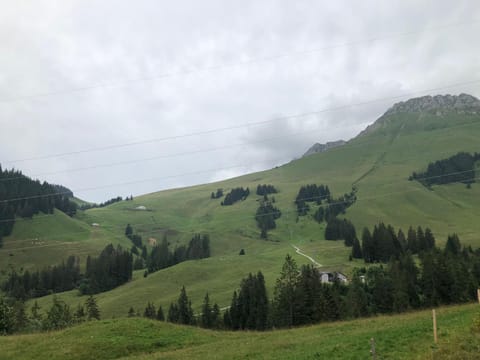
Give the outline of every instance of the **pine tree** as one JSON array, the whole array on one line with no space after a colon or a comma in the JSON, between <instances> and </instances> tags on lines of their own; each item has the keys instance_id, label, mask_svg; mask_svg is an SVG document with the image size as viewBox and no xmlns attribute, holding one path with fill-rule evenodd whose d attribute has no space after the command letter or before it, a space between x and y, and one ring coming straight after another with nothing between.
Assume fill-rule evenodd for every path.
<instances>
[{"instance_id":1,"label":"pine tree","mask_svg":"<svg viewBox=\"0 0 480 360\"><path fill-rule=\"evenodd\" d=\"M125 231L125 236L129 238L133 235L133 229L130 224L127 224Z\"/></svg>"},{"instance_id":2,"label":"pine tree","mask_svg":"<svg viewBox=\"0 0 480 360\"><path fill-rule=\"evenodd\" d=\"M87 318L89 321L94 319L99 320L100 320L100 311L97 304L96 298L94 298L91 294L87 299L85 303L86 310L87 312Z\"/></svg>"},{"instance_id":3,"label":"pine tree","mask_svg":"<svg viewBox=\"0 0 480 360\"><path fill-rule=\"evenodd\" d=\"M10 306L7 303L3 297L0 297L0 333L1 335L6 334L10 334L14 331L15 323L15 316L14 309Z\"/></svg>"},{"instance_id":4,"label":"pine tree","mask_svg":"<svg viewBox=\"0 0 480 360\"><path fill-rule=\"evenodd\" d=\"M362 283L361 282L359 277L355 274L352 279L351 283L349 286L346 301L348 315L355 318L368 315L368 301L366 293Z\"/></svg>"},{"instance_id":5,"label":"pine tree","mask_svg":"<svg viewBox=\"0 0 480 360\"><path fill-rule=\"evenodd\" d=\"M273 317L274 323L278 326L284 326L289 327L295 325L297 322L297 301L296 297L297 293L297 289L299 282L299 273L297 265L294 259L289 255L287 255L281 271L280 278L277 279L274 291L274 313Z\"/></svg>"},{"instance_id":6,"label":"pine tree","mask_svg":"<svg viewBox=\"0 0 480 360\"><path fill-rule=\"evenodd\" d=\"M132 308L134 307L130 307L128 313L128 317L135 317L136 314L134 309Z\"/></svg>"},{"instance_id":7,"label":"pine tree","mask_svg":"<svg viewBox=\"0 0 480 360\"><path fill-rule=\"evenodd\" d=\"M156 313L156 309L154 305L152 303L148 302L146 307L144 311L144 317L151 319L155 319L157 314Z\"/></svg>"},{"instance_id":8,"label":"pine tree","mask_svg":"<svg viewBox=\"0 0 480 360\"><path fill-rule=\"evenodd\" d=\"M204 301L202 307L202 311L200 323L202 327L207 328L211 328L213 327L212 308L209 301L209 298L208 291L205 296Z\"/></svg>"},{"instance_id":9,"label":"pine tree","mask_svg":"<svg viewBox=\"0 0 480 360\"><path fill-rule=\"evenodd\" d=\"M180 295L177 302L178 306L178 321L180 324L193 325L195 321L193 313L193 311L190 300L189 301L184 285L181 290Z\"/></svg>"},{"instance_id":10,"label":"pine tree","mask_svg":"<svg viewBox=\"0 0 480 360\"><path fill-rule=\"evenodd\" d=\"M177 323L179 322L179 312L177 304L173 303L172 302L169 308L167 320L168 322Z\"/></svg>"},{"instance_id":11,"label":"pine tree","mask_svg":"<svg viewBox=\"0 0 480 360\"><path fill-rule=\"evenodd\" d=\"M352 257L356 259L360 259L363 257L362 252L362 251L359 240L356 238L354 239L352 250Z\"/></svg>"},{"instance_id":12,"label":"pine tree","mask_svg":"<svg viewBox=\"0 0 480 360\"><path fill-rule=\"evenodd\" d=\"M80 304L79 303L76 310L74 313L74 320L76 323L80 323L84 321L86 316L84 306Z\"/></svg>"},{"instance_id":13,"label":"pine tree","mask_svg":"<svg viewBox=\"0 0 480 360\"><path fill-rule=\"evenodd\" d=\"M165 321L165 318L163 310L161 305L160 305L157 312L156 317L157 320L161 321Z\"/></svg>"}]
</instances>

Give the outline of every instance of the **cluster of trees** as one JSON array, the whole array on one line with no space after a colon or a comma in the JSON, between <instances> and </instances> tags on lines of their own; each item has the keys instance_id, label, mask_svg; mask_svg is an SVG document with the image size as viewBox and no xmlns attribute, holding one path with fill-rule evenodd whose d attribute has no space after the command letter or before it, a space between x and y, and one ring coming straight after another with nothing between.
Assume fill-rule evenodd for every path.
<instances>
[{"instance_id":1,"label":"cluster of trees","mask_svg":"<svg viewBox=\"0 0 480 360\"><path fill-rule=\"evenodd\" d=\"M319 206L313 216L316 221L320 223L324 221L329 221L337 216L346 212L346 209L355 203L356 199L356 190L354 187L351 192L343 195L336 199L332 197L328 186L324 185L317 186L316 184L312 184L301 187L295 201L297 208L297 214L300 216L306 216L310 210L310 206L309 203L314 202Z\"/></svg>"},{"instance_id":2,"label":"cluster of trees","mask_svg":"<svg viewBox=\"0 0 480 360\"><path fill-rule=\"evenodd\" d=\"M24 175L20 171L14 170L3 170L0 165L0 248L2 244L2 237L10 235L13 229L16 217L30 218L39 213L52 214L55 208L56 208L71 216L75 215L77 208L77 204L70 200L73 196L71 190L59 185L55 185L32 179Z\"/></svg>"},{"instance_id":3,"label":"cluster of trees","mask_svg":"<svg viewBox=\"0 0 480 360\"><path fill-rule=\"evenodd\" d=\"M143 247L142 238L139 234L135 234L134 235L132 226L129 224L127 224L125 231L125 236L131 240L134 246L138 247L136 248L141 248Z\"/></svg>"},{"instance_id":4,"label":"cluster of trees","mask_svg":"<svg viewBox=\"0 0 480 360\"><path fill-rule=\"evenodd\" d=\"M223 189L217 189L217 191L216 192L212 192L211 195L211 199L217 199L223 197L224 193L223 195Z\"/></svg>"},{"instance_id":5,"label":"cluster of trees","mask_svg":"<svg viewBox=\"0 0 480 360\"><path fill-rule=\"evenodd\" d=\"M328 200L331 196L330 191L327 185L323 185L318 186L315 184L310 184L301 187L296 197L295 202L297 208L297 212L299 216L303 216L307 214L310 209L308 202L315 202L320 206L323 200Z\"/></svg>"},{"instance_id":6,"label":"cluster of trees","mask_svg":"<svg viewBox=\"0 0 480 360\"><path fill-rule=\"evenodd\" d=\"M275 220L281 217L281 211L272 204L272 201L268 200L267 195L264 195L264 199L260 200L260 204L256 212L255 218L257 225L261 231L261 238L267 239L268 235L267 234L268 230L276 229L276 224Z\"/></svg>"},{"instance_id":7,"label":"cluster of trees","mask_svg":"<svg viewBox=\"0 0 480 360\"><path fill-rule=\"evenodd\" d=\"M347 287L337 282L332 285L328 284L322 284L320 274L317 269L310 265L306 265L299 269L293 258L287 254L280 276L276 281L272 302L267 297L264 278L261 272L256 275L251 274L241 282L239 291L234 292L230 308L224 313L224 327L233 330L265 330L275 327L288 327L325 321L333 321L342 318L343 304L342 299L347 291Z\"/></svg>"},{"instance_id":8,"label":"cluster of trees","mask_svg":"<svg viewBox=\"0 0 480 360\"><path fill-rule=\"evenodd\" d=\"M206 258L210 257L210 240L208 235L195 234L189 242L187 247L186 245L177 246L172 252L169 248L169 244L165 236L160 245L156 245L148 256L147 261L147 268L149 273L151 273L177 264L184 261L198 259Z\"/></svg>"},{"instance_id":9,"label":"cluster of trees","mask_svg":"<svg viewBox=\"0 0 480 360\"><path fill-rule=\"evenodd\" d=\"M420 225L415 231L412 227L408 228L407 237L401 229L397 233L392 225L386 225L382 223L374 226L372 233L367 227L363 229L361 247L358 239L355 238L352 250L352 258L363 258L367 263L382 262L386 262L393 258L398 258L402 255L408 252L412 254L420 253L431 250L435 247L435 238L432 232L429 228L425 228L425 232Z\"/></svg>"},{"instance_id":10,"label":"cluster of trees","mask_svg":"<svg viewBox=\"0 0 480 360\"><path fill-rule=\"evenodd\" d=\"M346 246L353 246L354 242L357 238L356 231L354 226L350 221L346 219L342 219L332 218L327 223L325 230L325 240L336 240L343 239Z\"/></svg>"},{"instance_id":11,"label":"cluster of trees","mask_svg":"<svg viewBox=\"0 0 480 360\"><path fill-rule=\"evenodd\" d=\"M115 248L111 243L104 248L99 257L95 258L87 257L85 275L80 284L79 289L82 294L95 294L110 290L127 282L132 279L133 259L131 252L123 249L119 246Z\"/></svg>"},{"instance_id":12,"label":"cluster of trees","mask_svg":"<svg viewBox=\"0 0 480 360\"><path fill-rule=\"evenodd\" d=\"M2 290L10 297L20 300L25 300L30 298L41 297L53 293L67 291L75 288L78 284L81 277L80 272L79 259L71 255L67 260L60 265L46 268L40 271L30 273L27 269L22 275L14 271L9 274L7 279L1 286Z\"/></svg>"},{"instance_id":13,"label":"cluster of trees","mask_svg":"<svg viewBox=\"0 0 480 360\"><path fill-rule=\"evenodd\" d=\"M80 206L80 210L86 210L94 208L100 208L105 207L112 204L123 201L123 198L120 196L113 198L99 204L93 203L89 203L83 204ZM131 201L133 200L133 196L131 194L129 198L128 195L125 199L125 201Z\"/></svg>"},{"instance_id":14,"label":"cluster of trees","mask_svg":"<svg viewBox=\"0 0 480 360\"><path fill-rule=\"evenodd\" d=\"M268 326L268 306L269 306L263 273L259 272L256 274L251 274L241 282L239 292L234 291L230 308L224 314L224 327L235 330L265 330Z\"/></svg>"},{"instance_id":15,"label":"cluster of trees","mask_svg":"<svg viewBox=\"0 0 480 360\"><path fill-rule=\"evenodd\" d=\"M243 187L239 187L231 190L225 197L221 204L223 206L232 205L236 202L245 200L249 195L250 191L248 187L245 189Z\"/></svg>"},{"instance_id":16,"label":"cluster of trees","mask_svg":"<svg viewBox=\"0 0 480 360\"><path fill-rule=\"evenodd\" d=\"M39 297L54 293L66 291L78 288L82 294L94 294L110 290L131 280L132 274L132 255L129 251L123 250L119 245L116 249L112 244L108 244L97 258L87 257L85 274L81 274L79 260L77 257L73 256L68 257L67 261L59 265L46 268L40 271L33 272L25 271L22 275L13 270L8 276L6 281L1 285L1 289L10 297L22 301L31 298Z\"/></svg>"},{"instance_id":17,"label":"cluster of trees","mask_svg":"<svg viewBox=\"0 0 480 360\"><path fill-rule=\"evenodd\" d=\"M154 320L163 321L167 320L169 322L187 325L197 325L206 328L218 328L221 326L220 309L217 303L212 305L208 293L206 293L201 309L201 314L195 315L193 311L191 302L188 297L185 287L182 287L178 300L170 304L166 318L161 305L157 310L154 304L150 302L148 302L143 313L144 317ZM141 316L131 306L128 312L128 317Z\"/></svg>"},{"instance_id":18,"label":"cluster of trees","mask_svg":"<svg viewBox=\"0 0 480 360\"><path fill-rule=\"evenodd\" d=\"M242 329L262 330L274 327L288 327L335 320L362 317L377 314L399 312L428 307L472 301L476 299L476 290L480 284L480 249L474 251L470 248L462 247L457 235L450 235L444 249L433 248L421 253L417 262L409 251L391 260L385 265L381 264L355 270L351 280L347 285L336 281L331 284L322 284L319 270L310 265L305 265L299 268L291 256L287 256L280 275L276 282L271 303L265 296L263 277L251 275L242 281L240 291L233 294L231 309L224 315L224 326L233 330ZM240 319L232 322L232 313L234 319Z\"/></svg>"},{"instance_id":19,"label":"cluster of trees","mask_svg":"<svg viewBox=\"0 0 480 360\"><path fill-rule=\"evenodd\" d=\"M263 196L271 194L276 193L278 192L276 188L272 185L268 184L259 184L257 187L256 194L260 196Z\"/></svg>"},{"instance_id":20,"label":"cluster of trees","mask_svg":"<svg viewBox=\"0 0 480 360\"><path fill-rule=\"evenodd\" d=\"M464 152L459 152L459 153L446 159L436 161L428 164L427 171L419 173L414 172L410 177L409 180L416 180L420 182L425 186L438 185L459 182L467 184L471 183L475 181L475 162L480 160L480 154L478 153L472 154Z\"/></svg>"},{"instance_id":21,"label":"cluster of trees","mask_svg":"<svg viewBox=\"0 0 480 360\"><path fill-rule=\"evenodd\" d=\"M47 331L60 329L86 321L100 320L100 311L95 298L91 296L86 299L85 304L79 304L75 312L63 301L55 297L53 298L51 307L47 310L45 314L41 314L41 309L36 301L30 309L30 314L28 314L24 302L19 301L15 301L11 299L0 297L0 335L23 332Z\"/></svg>"}]
</instances>

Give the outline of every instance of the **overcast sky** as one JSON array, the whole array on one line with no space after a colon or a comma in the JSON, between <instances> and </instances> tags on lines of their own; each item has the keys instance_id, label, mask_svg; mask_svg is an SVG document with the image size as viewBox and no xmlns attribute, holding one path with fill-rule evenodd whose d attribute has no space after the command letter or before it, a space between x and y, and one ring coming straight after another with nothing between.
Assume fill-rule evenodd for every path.
<instances>
[{"instance_id":1,"label":"overcast sky","mask_svg":"<svg viewBox=\"0 0 480 360\"><path fill-rule=\"evenodd\" d=\"M208 182L273 167L300 156L314 143L351 138L401 98L354 106L366 101L410 94L425 95L420 91L480 79L480 52L478 46L480 27L480 9L477 1L324 1L118 1L53 1L0 1L0 162L3 167L15 167L32 176L69 187L80 197L92 201L103 201L114 196L137 195L163 189ZM463 91L480 97L479 83L434 92L457 94ZM342 110L320 111L345 106ZM320 112L297 117L291 115Z\"/></svg>"}]
</instances>

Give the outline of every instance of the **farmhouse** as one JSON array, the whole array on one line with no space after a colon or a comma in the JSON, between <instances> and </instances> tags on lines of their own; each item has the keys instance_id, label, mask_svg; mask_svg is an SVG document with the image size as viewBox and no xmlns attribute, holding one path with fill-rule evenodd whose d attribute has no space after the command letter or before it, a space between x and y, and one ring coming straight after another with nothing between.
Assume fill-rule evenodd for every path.
<instances>
[{"instance_id":1,"label":"farmhouse","mask_svg":"<svg viewBox=\"0 0 480 360\"><path fill-rule=\"evenodd\" d=\"M342 283L348 283L348 278L343 274L339 272L321 272L320 275L321 283L333 283L334 281L338 281Z\"/></svg>"}]
</instances>

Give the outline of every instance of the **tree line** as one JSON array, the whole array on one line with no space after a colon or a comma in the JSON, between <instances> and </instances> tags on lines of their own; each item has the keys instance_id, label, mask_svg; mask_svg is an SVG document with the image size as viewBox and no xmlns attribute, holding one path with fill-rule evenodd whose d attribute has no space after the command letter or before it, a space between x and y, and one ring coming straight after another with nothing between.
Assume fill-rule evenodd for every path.
<instances>
[{"instance_id":1,"label":"tree line","mask_svg":"<svg viewBox=\"0 0 480 360\"><path fill-rule=\"evenodd\" d=\"M189 242L187 246L183 245L177 246L172 252L169 248L169 244L166 237L162 240L161 244L154 246L147 258L147 265L148 273L152 273L159 270L172 266L184 261L198 259L206 258L210 257L210 239L208 235L195 234Z\"/></svg>"},{"instance_id":2,"label":"tree line","mask_svg":"<svg viewBox=\"0 0 480 360\"><path fill-rule=\"evenodd\" d=\"M14 300L0 297L0 335L6 335L16 333L28 333L40 331L48 331L57 330L87 321L100 320L100 311L96 300L93 296L89 296L86 300L84 304L79 304L75 310L72 310L69 305L55 296L52 300L52 304L45 314L41 314L41 309L36 300L30 309L30 313L27 315L27 310L24 302Z\"/></svg>"},{"instance_id":3,"label":"tree line","mask_svg":"<svg viewBox=\"0 0 480 360\"><path fill-rule=\"evenodd\" d=\"M87 203L83 204L80 206L80 210L86 210L94 208L100 208L105 207L112 204L123 201L124 199L120 196L118 196L98 204L96 203ZM125 201L131 201L133 200L133 196L131 194L130 198L128 195L125 199Z\"/></svg>"},{"instance_id":4,"label":"tree line","mask_svg":"<svg viewBox=\"0 0 480 360\"><path fill-rule=\"evenodd\" d=\"M74 201L70 200L73 196L72 191L62 186L50 184L46 182L41 183L39 180L34 180L24 175L19 170L3 170L0 164L0 247L3 245L2 238L11 234L15 221L15 217L30 218L41 212L45 214L52 214L55 208L71 216L75 215L77 209L77 205Z\"/></svg>"},{"instance_id":5,"label":"tree line","mask_svg":"<svg viewBox=\"0 0 480 360\"><path fill-rule=\"evenodd\" d=\"M14 299L23 301L30 298L34 298L78 288L81 294L94 294L110 290L132 279L132 256L130 252L124 250L119 246L116 248L111 244L106 246L98 257L87 257L85 274L80 273L79 258L72 256L68 257L67 261L59 265L48 267L40 271L33 272L25 271L21 275L15 271L10 272L6 280L1 287L4 292L10 297Z\"/></svg>"},{"instance_id":6,"label":"tree line","mask_svg":"<svg viewBox=\"0 0 480 360\"><path fill-rule=\"evenodd\" d=\"M223 206L233 205L236 202L245 200L249 195L250 191L248 187L245 189L242 187L236 187L238 188L234 188L227 194L226 194L225 198L221 203L222 207Z\"/></svg>"},{"instance_id":7,"label":"tree line","mask_svg":"<svg viewBox=\"0 0 480 360\"><path fill-rule=\"evenodd\" d=\"M263 196L273 194L278 192L276 188L273 185L269 184L259 184L258 186L257 184L256 194L260 196Z\"/></svg>"},{"instance_id":8,"label":"tree line","mask_svg":"<svg viewBox=\"0 0 480 360\"><path fill-rule=\"evenodd\" d=\"M464 152L460 152L448 158L429 163L425 172L418 173L414 172L409 178L409 180L417 180L425 186L440 185L458 182L467 184L475 182L475 162L480 160L480 153L476 153L472 154Z\"/></svg>"},{"instance_id":9,"label":"tree line","mask_svg":"<svg viewBox=\"0 0 480 360\"><path fill-rule=\"evenodd\" d=\"M361 243L355 237L352 252L352 258L363 258L366 263L387 262L392 258L398 259L400 256L408 252L412 254L418 254L435 248L435 238L432 232L428 227L424 229L419 225L416 230L410 225L406 237L404 232L400 228L397 233L392 225L387 225L380 223L374 227L372 232L367 228L363 229Z\"/></svg>"}]
</instances>

